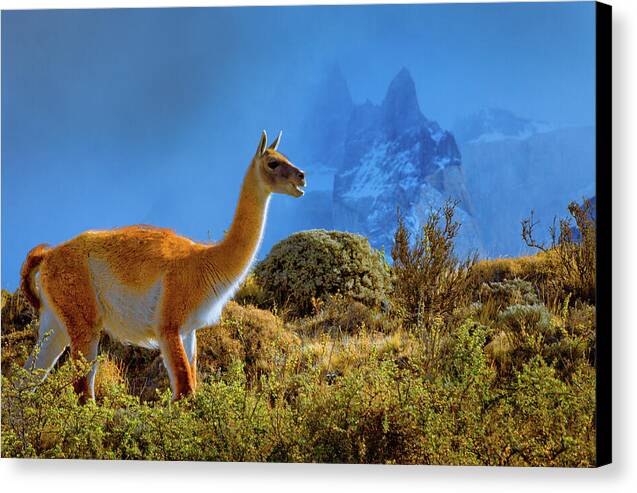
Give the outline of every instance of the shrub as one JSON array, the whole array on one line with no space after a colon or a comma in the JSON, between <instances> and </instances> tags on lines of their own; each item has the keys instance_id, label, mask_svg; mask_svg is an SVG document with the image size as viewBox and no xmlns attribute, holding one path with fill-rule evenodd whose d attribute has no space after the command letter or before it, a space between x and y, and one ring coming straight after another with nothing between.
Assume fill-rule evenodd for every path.
<instances>
[{"instance_id":1,"label":"shrub","mask_svg":"<svg viewBox=\"0 0 637 493\"><path fill-rule=\"evenodd\" d=\"M20 366L24 364L36 340L37 334L37 318L32 308L19 289L14 294L2 289L1 337L2 355L2 374L7 375L11 367L11 362Z\"/></svg>"},{"instance_id":2,"label":"shrub","mask_svg":"<svg viewBox=\"0 0 637 493\"><path fill-rule=\"evenodd\" d=\"M568 296L559 315L551 314L544 305L512 305L499 312L493 324L497 333L486 346L487 353L494 362L501 378L510 378L513 372L519 370L537 355L553 367L563 379L569 380L583 363L594 365L595 333L595 308L577 301L573 308L569 308Z\"/></svg>"},{"instance_id":3,"label":"shrub","mask_svg":"<svg viewBox=\"0 0 637 493\"><path fill-rule=\"evenodd\" d=\"M104 378L114 384L119 381L119 373L125 378L123 384L131 394L139 396L142 401L153 401L160 398L159 393L169 387L169 378L160 353L158 349L149 349L127 344L123 344L110 338L105 332L100 341L100 353L106 356L106 368ZM100 365L96 377L100 376ZM109 388L113 385L107 384Z\"/></svg>"},{"instance_id":4,"label":"shrub","mask_svg":"<svg viewBox=\"0 0 637 493\"><path fill-rule=\"evenodd\" d=\"M37 328L33 325L28 325L25 329L10 331L6 332L2 331L1 342L2 340L2 375L7 375L11 368L11 364L15 364L21 367L25 363L35 342L37 333Z\"/></svg>"},{"instance_id":5,"label":"shrub","mask_svg":"<svg viewBox=\"0 0 637 493\"><path fill-rule=\"evenodd\" d=\"M44 382L27 385L29 377L19 366L33 346L37 322L19 295L3 292L2 335L3 366L1 451L4 457L305 462L575 466L591 466L595 459L595 309L572 292L546 303L555 252L551 250L529 257L476 263L456 260L450 247L456 230L450 211L445 209L412 245L404 230L398 242L402 285L397 284L392 311L385 304L348 297L345 287L327 289L308 274L315 286L301 300L280 296L275 313L249 305L272 306L272 293L257 275L248 278L235 298L243 304L228 302L219 325L198 332L199 377L196 395L172 404L168 378L159 352L123 345L103 336L96 383L97 401L81 406L71 387L76 378L91 368L86 362L70 364L62 358ZM301 245L316 243L332 255L337 247L343 264L356 264L358 256L346 261L348 248L323 231ZM284 321L280 316L286 303L305 316ZM267 275L287 273L282 259ZM292 249L302 268L305 251ZM383 271L379 278L389 279L385 263L378 259ZM408 306L421 308L413 322ZM320 264L322 270L334 265L331 261ZM297 280L306 274L294 270Z\"/></svg>"},{"instance_id":6,"label":"shrub","mask_svg":"<svg viewBox=\"0 0 637 493\"><path fill-rule=\"evenodd\" d=\"M163 392L155 402L141 402L118 385L107 387L99 403L80 405L72 389L72 381L89 366L64 364L33 391L5 377L2 383L2 454L6 457L38 457L170 460L265 461L372 463L590 466L594 460L594 369L581 363L568 382L540 357L534 357L501 386L495 380L482 349L489 329L468 320L448 335L440 372L433 375L423 371L420 362L428 357L422 342L412 336L410 355L414 365L400 365L392 351L376 351L375 346L353 340L344 347L361 347L358 363L342 367L342 375L328 380L317 367L298 365L299 347L293 345L286 360L274 356L269 371L258 378L259 385L252 385L242 362L235 359L223 373L207 377L193 397L171 404L169 391Z\"/></svg>"},{"instance_id":7,"label":"shrub","mask_svg":"<svg viewBox=\"0 0 637 493\"><path fill-rule=\"evenodd\" d=\"M36 314L30 304L19 288L12 294L3 289L2 292L2 311L1 315L2 321L2 330L3 334L24 329L36 318Z\"/></svg>"},{"instance_id":8,"label":"shrub","mask_svg":"<svg viewBox=\"0 0 637 493\"><path fill-rule=\"evenodd\" d=\"M501 440L504 464L516 466L521 465L538 466L549 464L560 467L570 466L591 467L595 462L594 446L595 436L594 425L595 391L594 374L589 370L580 370L575 374L574 383L571 387L558 378L554 369L545 363L540 356L536 356L518 373L513 383L510 393L500 400L493 412L499 422L498 436L490 445L494 445Z\"/></svg>"},{"instance_id":9,"label":"shrub","mask_svg":"<svg viewBox=\"0 0 637 493\"><path fill-rule=\"evenodd\" d=\"M21 368L12 368L12 378L3 377L2 386L2 456L53 458L92 458L106 455L106 451L102 440L104 436L103 419L111 411L92 402L85 406L79 405L77 396L73 390L73 382L80 376L88 372L91 365L85 362L78 362L74 364L67 362L44 381L33 386L31 376Z\"/></svg>"},{"instance_id":10,"label":"shrub","mask_svg":"<svg viewBox=\"0 0 637 493\"><path fill-rule=\"evenodd\" d=\"M274 246L266 258L258 264L254 272L259 284L278 306L287 305L298 315L306 315L312 312L313 300L326 299L333 294L341 294L364 304L372 306L380 305L385 299L389 286L389 274L387 265L381 253L370 247L368 240L361 236L345 232L318 230L310 230L294 234Z\"/></svg>"},{"instance_id":11,"label":"shrub","mask_svg":"<svg viewBox=\"0 0 637 493\"><path fill-rule=\"evenodd\" d=\"M568 296L562 307L561 314L557 319L553 336L547 340L546 346L542 353L543 357L558 373L564 380L571 380L576 372L586 363L595 366L596 316L595 307L577 300L572 308L569 304L570 300Z\"/></svg>"},{"instance_id":12,"label":"shrub","mask_svg":"<svg viewBox=\"0 0 637 493\"><path fill-rule=\"evenodd\" d=\"M422 229L413 242L401 216L398 213L398 225L395 235L395 241L392 249L394 286L393 295L397 306L409 326L429 327L436 318L449 315L462 301L468 301L472 279L472 271L477 259L473 255L461 262L454 253L454 240L461 225L454 220L455 204L448 201L443 208L431 213Z\"/></svg>"},{"instance_id":13,"label":"shrub","mask_svg":"<svg viewBox=\"0 0 637 493\"><path fill-rule=\"evenodd\" d=\"M535 305L515 304L508 307L500 313L498 320L501 324L505 325L509 330L516 333L531 332L536 333L540 335L549 333L551 326L551 315L548 310L544 305L537 304Z\"/></svg>"},{"instance_id":14,"label":"shrub","mask_svg":"<svg viewBox=\"0 0 637 493\"><path fill-rule=\"evenodd\" d=\"M471 382L483 384L487 384L490 377L487 368L484 348L488 332L488 328L472 321L468 320L450 334L448 339L442 374L447 379L460 385L467 385Z\"/></svg>"},{"instance_id":15,"label":"shrub","mask_svg":"<svg viewBox=\"0 0 637 493\"><path fill-rule=\"evenodd\" d=\"M576 302L574 307L568 310L567 314L563 316L563 331L568 334L573 343L571 349L572 353L570 357L572 361L576 361L580 358L587 362L595 368L595 357L596 335L597 330L609 330L606 327L597 328L596 307L585 303Z\"/></svg>"},{"instance_id":16,"label":"shrub","mask_svg":"<svg viewBox=\"0 0 637 493\"><path fill-rule=\"evenodd\" d=\"M495 363L499 376L506 379L511 378L515 371L519 370L530 361L533 356L543 354L548 339L554 336L555 332L550 313L544 305L538 304L533 305L513 304L498 312L493 323L496 333L486 347L486 352Z\"/></svg>"},{"instance_id":17,"label":"shrub","mask_svg":"<svg viewBox=\"0 0 637 493\"><path fill-rule=\"evenodd\" d=\"M595 302L596 276L596 225L594 217L593 205L591 200L585 200L582 206L572 201L567 208L571 218L560 219L558 226L554 225L550 228L551 244L547 245L537 241L534 236L534 230L537 224L533 219L533 214L522 222L522 236L527 245L546 253L550 261L548 265L550 270L547 276L547 282L553 294L561 299L569 293L588 302Z\"/></svg>"},{"instance_id":18,"label":"shrub","mask_svg":"<svg viewBox=\"0 0 637 493\"><path fill-rule=\"evenodd\" d=\"M535 287L530 282L516 278L499 282L495 282L483 283L479 291L479 297L481 302L486 302L490 300L499 308L514 304L532 305L539 303L539 299L537 295Z\"/></svg>"}]
</instances>

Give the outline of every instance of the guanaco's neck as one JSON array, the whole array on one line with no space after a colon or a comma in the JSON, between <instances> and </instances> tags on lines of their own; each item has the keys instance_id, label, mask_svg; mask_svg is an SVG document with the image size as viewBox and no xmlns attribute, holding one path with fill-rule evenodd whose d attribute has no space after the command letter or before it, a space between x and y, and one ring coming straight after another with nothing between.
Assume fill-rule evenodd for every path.
<instances>
[{"instance_id":1,"label":"guanaco's neck","mask_svg":"<svg viewBox=\"0 0 637 493\"><path fill-rule=\"evenodd\" d=\"M255 255L261 240L265 223L270 193L264 189L259 180L255 163L252 163L245 176L242 186L238 203L231 226L225 237L215 248L216 264L221 260L221 265L217 265L228 277L228 281L233 281L248 268Z\"/></svg>"}]
</instances>

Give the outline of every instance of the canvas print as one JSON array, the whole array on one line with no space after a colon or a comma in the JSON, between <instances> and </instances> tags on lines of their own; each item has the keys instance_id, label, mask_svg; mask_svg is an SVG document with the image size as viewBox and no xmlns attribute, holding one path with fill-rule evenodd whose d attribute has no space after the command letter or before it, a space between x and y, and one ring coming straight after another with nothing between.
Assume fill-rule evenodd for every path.
<instances>
[{"instance_id":1,"label":"canvas print","mask_svg":"<svg viewBox=\"0 0 637 493\"><path fill-rule=\"evenodd\" d=\"M607 370L610 326L601 296L597 251L611 235L602 235L610 172L607 80L610 13L594 2L55 10L2 11L2 458L36 458L589 467L608 462L610 387Z\"/></svg>"}]
</instances>

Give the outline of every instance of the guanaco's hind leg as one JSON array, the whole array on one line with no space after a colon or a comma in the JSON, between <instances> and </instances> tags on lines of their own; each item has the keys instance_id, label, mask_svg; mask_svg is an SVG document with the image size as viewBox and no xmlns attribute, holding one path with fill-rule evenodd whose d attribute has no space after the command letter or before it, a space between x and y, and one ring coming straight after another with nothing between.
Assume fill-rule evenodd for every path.
<instances>
[{"instance_id":1,"label":"guanaco's hind leg","mask_svg":"<svg viewBox=\"0 0 637 493\"><path fill-rule=\"evenodd\" d=\"M197 382L197 344L196 331L192 330L188 335L182 337L182 340L186 354L187 358L189 362L192 375L193 386L196 388Z\"/></svg>"},{"instance_id":2,"label":"guanaco's hind leg","mask_svg":"<svg viewBox=\"0 0 637 493\"><path fill-rule=\"evenodd\" d=\"M92 362L90 370L88 374L84 375L74 382L74 390L80 397L80 402L85 403L89 398L95 400L94 388L94 384L97 367L96 359L98 354L99 338L99 334L89 341L88 340L84 346L74 346L71 343L71 357L76 360L82 357L87 361Z\"/></svg>"},{"instance_id":3,"label":"guanaco's hind leg","mask_svg":"<svg viewBox=\"0 0 637 493\"><path fill-rule=\"evenodd\" d=\"M65 330L59 326L54 315L50 310L45 308L40 315L39 330L39 335L37 343L27 361L24 368L30 371L41 370L46 370L41 376L41 381L45 378L60 356L69 344L70 340Z\"/></svg>"},{"instance_id":4,"label":"guanaco's hind leg","mask_svg":"<svg viewBox=\"0 0 637 493\"><path fill-rule=\"evenodd\" d=\"M66 330L70 340L71 352L71 358L76 360L83 356L87 361L94 361L97 356L101 324L99 319L96 296L90 278L86 257L79 252L72 249L57 248L55 252L49 255L40 269L40 275L41 285L51 307ZM80 397L81 402L85 402L89 397L94 398L93 385L96 369L94 365L90 373L78 379L73 386Z\"/></svg>"}]
</instances>

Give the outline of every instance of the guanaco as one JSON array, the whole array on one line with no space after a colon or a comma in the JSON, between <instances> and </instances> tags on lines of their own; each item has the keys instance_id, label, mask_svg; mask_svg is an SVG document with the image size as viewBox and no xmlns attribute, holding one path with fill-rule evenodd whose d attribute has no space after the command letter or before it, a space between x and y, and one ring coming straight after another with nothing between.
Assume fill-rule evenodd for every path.
<instances>
[{"instance_id":1,"label":"guanaco","mask_svg":"<svg viewBox=\"0 0 637 493\"><path fill-rule=\"evenodd\" d=\"M102 329L121 342L146 347L159 347L169 377L174 400L193 393L196 386L197 347L196 330L217 323L224 305L233 295L246 275L255 256L262 238L270 196L277 193L300 197L306 184L304 173L277 151L282 133L267 147L267 132L263 131L255 154L246 172L232 224L222 240L215 244L202 244L178 235L171 230L141 225L101 231L88 231L53 248L40 244L29 252L21 270L21 290L39 314L39 342L25 365L29 370L44 369L42 379L46 376L66 347L70 345L70 358L96 361ZM94 383L97 365L93 364L90 372L75 383L75 390L83 402L94 397Z\"/></svg>"}]
</instances>

